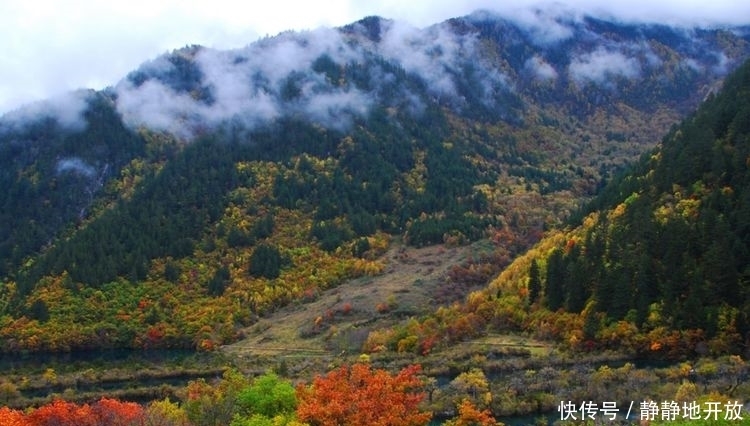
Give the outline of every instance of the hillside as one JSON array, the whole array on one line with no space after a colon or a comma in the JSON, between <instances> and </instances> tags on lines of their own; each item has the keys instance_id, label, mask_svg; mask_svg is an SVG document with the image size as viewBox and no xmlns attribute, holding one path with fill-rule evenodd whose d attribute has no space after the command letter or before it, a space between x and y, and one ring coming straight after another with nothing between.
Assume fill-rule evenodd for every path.
<instances>
[{"instance_id":1,"label":"hillside","mask_svg":"<svg viewBox=\"0 0 750 426\"><path fill-rule=\"evenodd\" d=\"M417 348L423 340L456 341L455 328L461 326L463 336L481 335L487 332L522 332L536 338L552 340L574 351L617 350L638 357L678 360L710 355L746 355L750 328L747 281L750 273L750 209L750 107L750 61L746 63L727 79L721 91L709 97L700 108L668 133L657 148L646 154L628 171L612 181L591 203L575 225L548 234L533 248L513 262L486 289L472 293L463 303L414 325L401 325L375 335L385 347L397 350L400 340L413 336Z\"/></svg>"},{"instance_id":2,"label":"hillside","mask_svg":"<svg viewBox=\"0 0 750 426\"><path fill-rule=\"evenodd\" d=\"M376 276L348 280L335 288L322 292L316 300L303 304L293 304L278 310L247 329L243 340L221 349L234 357L271 356L275 359L315 356L327 358L333 354L358 355L370 330L387 328L407 318L426 315L432 312L436 304L447 304L461 298L462 292L455 288L465 284L451 278L460 270L460 266L475 262L491 252L486 243L480 242L470 245L448 248L442 245L433 245L421 248L406 247L401 244L393 244L381 259L384 263L383 272Z\"/></svg>"},{"instance_id":3,"label":"hillside","mask_svg":"<svg viewBox=\"0 0 750 426\"><path fill-rule=\"evenodd\" d=\"M314 303L322 292L352 280L381 275L389 267L384 256L395 240L416 248L438 244L454 247L485 239L493 243L484 260L456 267L469 277L450 295L431 303L446 305L479 286L541 237L543 231L559 226L612 175L637 157L719 85L724 76L750 55L749 28L691 29L617 23L589 17L553 16L537 11L534 20L517 23L484 11L419 30L374 16L341 28L280 34L228 52L193 45L158 57L102 92L82 91L6 114L0 122L0 181L4 187L0 242L0 350L7 352L120 348L189 347L207 350L234 341L265 316L293 303Z\"/></svg>"}]
</instances>

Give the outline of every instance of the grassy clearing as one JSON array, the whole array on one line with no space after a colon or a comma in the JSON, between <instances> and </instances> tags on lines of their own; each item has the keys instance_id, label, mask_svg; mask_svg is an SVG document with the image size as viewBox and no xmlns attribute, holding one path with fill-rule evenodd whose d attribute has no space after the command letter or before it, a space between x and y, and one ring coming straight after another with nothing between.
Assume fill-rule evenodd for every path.
<instances>
[{"instance_id":1,"label":"grassy clearing","mask_svg":"<svg viewBox=\"0 0 750 426\"><path fill-rule=\"evenodd\" d=\"M251 358L266 356L297 358L301 356L320 357L336 357L346 355L359 355L359 350L370 329L390 326L408 317L426 314L437 308L433 296L441 285L445 285L447 271L454 265L459 264L478 252L489 250L481 243L458 247L433 246L421 248L406 247L396 242L384 255L382 259L386 265L384 272L376 277L364 277L348 281L335 288L322 292L317 299L304 303L296 303L272 313L244 331L245 338L236 343L223 347L222 351L230 357Z\"/></svg>"}]
</instances>

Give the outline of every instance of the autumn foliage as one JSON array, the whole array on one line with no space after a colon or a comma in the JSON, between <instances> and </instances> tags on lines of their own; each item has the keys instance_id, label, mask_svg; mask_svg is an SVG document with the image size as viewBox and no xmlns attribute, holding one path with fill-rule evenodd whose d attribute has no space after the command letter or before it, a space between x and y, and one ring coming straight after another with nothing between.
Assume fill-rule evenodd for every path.
<instances>
[{"instance_id":1,"label":"autumn foliage","mask_svg":"<svg viewBox=\"0 0 750 426\"><path fill-rule=\"evenodd\" d=\"M56 400L51 403L38 408L27 414L21 411L10 409L6 407L0 408L0 425L5 426L131 426L142 425L144 421L144 410L141 405L129 402L121 402L113 399L103 398L94 403L81 405L61 400Z\"/></svg>"},{"instance_id":2,"label":"autumn foliage","mask_svg":"<svg viewBox=\"0 0 750 426\"><path fill-rule=\"evenodd\" d=\"M494 426L499 424L494 418L489 410L479 410L469 399L464 399L458 407L458 417L445 423L446 426Z\"/></svg>"},{"instance_id":3,"label":"autumn foliage","mask_svg":"<svg viewBox=\"0 0 750 426\"><path fill-rule=\"evenodd\" d=\"M386 426L390 425L407 426L426 425L431 417L431 413L420 410L419 405L425 395L422 391L423 384L418 377L420 366L408 366L394 376L383 370L372 370L368 364L361 363L350 366L344 366L325 375L316 377L311 385L298 387L297 392L299 403L297 414L300 420L308 423L312 426L357 425L367 425Z\"/></svg>"},{"instance_id":4,"label":"autumn foliage","mask_svg":"<svg viewBox=\"0 0 750 426\"><path fill-rule=\"evenodd\" d=\"M31 424L26 417L23 412L16 410L11 409L7 407L2 407L0 410L0 425L7 426L30 426Z\"/></svg>"},{"instance_id":5,"label":"autumn foliage","mask_svg":"<svg viewBox=\"0 0 750 426\"><path fill-rule=\"evenodd\" d=\"M92 403L80 404L59 399L43 406L25 411L11 409L7 407L0 408L0 426L187 426L230 425L234 426L257 425L294 425L325 426L329 425L422 426L430 421L433 413L421 410L420 405L425 396L423 382L418 376L421 370L420 366L410 366L393 375L383 369L373 369L366 362L345 366L318 377L309 385L301 384L295 389L290 382L281 379L273 373L267 373L252 380L235 370L229 370L214 384L201 379L191 382L185 389L185 399L180 403L173 403L167 399L144 405L104 398Z\"/></svg>"}]
</instances>

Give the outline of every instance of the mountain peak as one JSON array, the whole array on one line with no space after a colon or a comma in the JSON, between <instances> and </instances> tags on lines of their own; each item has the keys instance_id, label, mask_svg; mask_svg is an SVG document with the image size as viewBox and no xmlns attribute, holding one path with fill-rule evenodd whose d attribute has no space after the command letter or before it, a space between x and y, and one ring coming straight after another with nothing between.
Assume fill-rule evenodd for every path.
<instances>
[{"instance_id":1,"label":"mountain peak","mask_svg":"<svg viewBox=\"0 0 750 426\"><path fill-rule=\"evenodd\" d=\"M384 27L392 25L393 21L379 16L368 16L357 21L351 24L346 25L340 29L344 32L350 34L354 34L363 36L367 39L375 43L380 43L382 34Z\"/></svg>"}]
</instances>

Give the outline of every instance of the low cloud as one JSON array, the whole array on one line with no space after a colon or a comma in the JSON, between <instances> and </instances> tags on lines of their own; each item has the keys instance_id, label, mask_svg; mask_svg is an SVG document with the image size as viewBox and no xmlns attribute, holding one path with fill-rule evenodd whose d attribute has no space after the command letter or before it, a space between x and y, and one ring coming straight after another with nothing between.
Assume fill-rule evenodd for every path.
<instances>
[{"instance_id":1,"label":"low cloud","mask_svg":"<svg viewBox=\"0 0 750 426\"><path fill-rule=\"evenodd\" d=\"M571 38L574 34L574 30L573 25L582 20L582 13L558 3L551 3L541 7L536 7L532 8L526 7L509 12L509 16L522 28L526 30L532 42L538 46L543 47L548 47Z\"/></svg>"},{"instance_id":2,"label":"low cloud","mask_svg":"<svg viewBox=\"0 0 750 426\"><path fill-rule=\"evenodd\" d=\"M326 93L308 97L302 108L304 112L313 122L322 123L331 128L339 130L345 130L350 126L352 117L365 116L370 109L372 102L372 98L357 90L343 91L338 90L330 93Z\"/></svg>"},{"instance_id":3,"label":"low cloud","mask_svg":"<svg viewBox=\"0 0 750 426\"><path fill-rule=\"evenodd\" d=\"M692 58L686 58L681 61L681 67L683 68L687 68L695 72L702 72L704 71L704 67L696 60Z\"/></svg>"},{"instance_id":4,"label":"low cloud","mask_svg":"<svg viewBox=\"0 0 750 426\"><path fill-rule=\"evenodd\" d=\"M629 57L620 52L607 50L606 48L601 47L592 52L583 54L573 59L570 64L568 70L572 79L579 85L589 82L600 84L605 84L609 83L611 79L619 77L629 79L637 78L641 72L640 64L635 58Z\"/></svg>"},{"instance_id":5,"label":"low cloud","mask_svg":"<svg viewBox=\"0 0 750 426\"><path fill-rule=\"evenodd\" d=\"M47 98L52 94L83 87L101 89L110 85L142 61L168 49L192 43L223 48L240 46L265 34L276 34L284 30L314 28L323 25L344 25L368 15L377 15L409 22L418 27L469 14L476 9L491 9L504 16L522 18L537 44L547 45L568 37L570 20L555 18L556 10L577 17L554 0L523 0L511 2L499 2L495 0L439 0L402 2L346 0L325 8L312 2L272 1L261 4L223 0L190 3L190 7L176 0L153 2L110 2L83 0L71 7L69 2L37 2L7 1L0 3L0 37L3 41L3 53L0 57L0 78L5 84L0 90L0 111L5 112L31 100ZM750 2L736 0L702 1L653 0L603 1L597 0L565 0L570 8L602 18L627 22L671 24L687 27L698 25L719 26L748 24Z\"/></svg>"},{"instance_id":6,"label":"low cloud","mask_svg":"<svg viewBox=\"0 0 750 426\"><path fill-rule=\"evenodd\" d=\"M414 94L400 85L395 76L371 60L378 56L423 81L428 93L438 99L460 100L455 79L465 72L466 61L473 57L478 43L475 35L455 35L447 24L420 30L405 24L382 20L377 23L381 28L379 41L368 40L363 34L323 28L312 31L283 33L275 37L264 39L243 48L225 51L206 49L187 50L173 53L172 61L181 62L178 67L166 57L149 62L116 86L117 107L127 125L168 132L186 140L193 138L199 131L219 126L226 122L239 123L250 129L287 115L302 118L329 128L344 130L358 117L365 117L375 103L384 101L405 107L406 111L417 114L424 109L424 103ZM508 90L507 77L489 65L472 63L472 74L480 83L482 100L491 103L498 90ZM367 64L370 83L354 82L346 78L345 69ZM381 87L389 82L396 84L390 92L383 92Z\"/></svg>"},{"instance_id":7,"label":"low cloud","mask_svg":"<svg viewBox=\"0 0 750 426\"><path fill-rule=\"evenodd\" d=\"M474 44L472 40L461 39L439 25L426 30L421 30L406 24L394 21L386 30L378 47L378 53L393 62L398 64L408 72L420 76L427 84L428 89L433 95L444 96L456 96L456 89L452 72L457 68L461 50L466 54L472 54Z\"/></svg>"},{"instance_id":8,"label":"low cloud","mask_svg":"<svg viewBox=\"0 0 750 426\"><path fill-rule=\"evenodd\" d=\"M540 56L535 55L527 60L525 63L524 68L529 71L536 80L543 81L548 81L557 80L558 74L556 70Z\"/></svg>"},{"instance_id":9,"label":"low cloud","mask_svg":"<svg viewBox=\"0 0 750 426\"><path fill-rule=\"evenodd\" d=\"M715 52L716 60L716 64L712 68L713 72L718 75L724 75L728 73L728 65L730 64L730 60L724 52Z\"/></svg>"},{"instance_id":10,"label":"low cloud","mask_svg":"<svg viewBox=\"0 0 750 426\"><path fill-rule=\"evenodd\" d=\"M63 130L80 131L85 129L87 124L84 115L88 107L93 91L85 90L79 90L58 95L43 101L34 102L7 113L0 118L0 123L6 130L21 131L33 124L45 119L53 119Z\"/></svg>"},{"instance_id":11,"label":"low cloud","mask_svg":"<svg viewBox=\"0 0 750 426\"><path fill-rule=\"evenodd\" d=\"M641 50L647 64L649 68L656 69L663 65L663 61L651 47L644 43L641 46Z\"/></svg>"},{"instance_id":12,"label":"low cloud","mask_svg":"<svg viewBox=\"0 0 750 426\"><path fill-rule=\"evenodd\" d=\"M128 81L121 83L117 88L117 108L123 118L124 124L136 128L143 126L155 131L162 131L171 133L182 138L188 139L193 137L193 132L191 128L197 125L196 121L200 121L199 104L187 94L177 92L157 80L149 80L138 86Z\"/></svg>"},{"instance_id":13,"label":"low cloud","mask_svg":"<svg viewBox=\"0 0 750 426\"><path fill-rule=\"evenodd\" d=\"M202 49L196 52L191 64L198 69L199 81L188 84L195 90L187 91L182 87L174 87L165 75L173 71L175 67L164 59L153 61L140 69L140 75L148 76L145 82L123 81L115 87L118 97L117 107L128 125L133 127L144 126L154 130L169 132L183 139L192 139L199 130L215 127L227 122L239 123L249 128L270 122L284 115L300 115L331 128L341 128L349 122L347 117L365 115L373 101L367 95L351 85L328 80L325 75L312 69L315 61L326 55L337 67L360 60L359 54L346 44L337 30L321 29L315 31L296 33L288 32L271 39L266 39L244 48L225 51Z\"/></svg>"},{"instance_id":14,"label":"low cloud","mask_svg":"<svg viewBox=\"0 0 750 426\"><path fill-rule=\"evenodd\" d=\"M56 165L56 172L59 174L69 172L76 173L88 178L91 178L95 176L96 172L95 168L84 161L78 157L71 157L59 160Z\"/></svg>"},{"instance_id":15,"label":"low cloud","mask_svg":"<svg viewBox=\"0 0 750 426\"><path fill-rule=\"evenodd\" d=\"M477 52L481 49L477 34L456 34L449 23L443 23L421 30L400 22L393 22L385 29L381 42L377 47L377 52L393 63L397 64L410 74L417 76L426 83L428 92L436 98L448 102L454 107L463 107L465 93L459 93L456 79L470 80L476 83L476 87L481 89L481 93L472 93L483 103L488 106L496 105L499 93L513 91L507 75L501 72L498 65L490 62Z\"/></svg>"}]
</instances>

